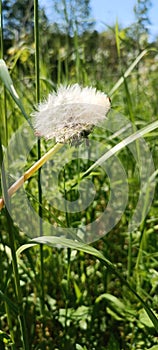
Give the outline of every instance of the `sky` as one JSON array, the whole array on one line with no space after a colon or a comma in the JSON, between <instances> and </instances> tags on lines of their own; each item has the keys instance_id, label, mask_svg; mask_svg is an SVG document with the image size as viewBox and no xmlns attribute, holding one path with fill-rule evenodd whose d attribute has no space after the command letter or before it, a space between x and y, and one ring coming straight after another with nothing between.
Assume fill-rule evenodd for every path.
<instances>
[{"instance_id":1,"label":"sky","mask_svg":"<svg viewBox=\"0 0 158 350\"><path fill-rule=\"evenodd\" d=\"M102 31L106 30L106 26L115 24L117 18L119 25L120 23L122 27L126 27L134 22L135 20L133 9L135 4L137 3L137 0L92 0L90 1L92 12L92 16L96 23L96 28L98 31ZM152 6L149 12L149 16L151 23L149 27L150 34L153 39L158 35L158 0L151 0ZM53 0L39 0L39 3L45 7L48 17L51 13L51 19L53 19L53 10L52 12L53 4Z\"/></svg>"}]
</instances>

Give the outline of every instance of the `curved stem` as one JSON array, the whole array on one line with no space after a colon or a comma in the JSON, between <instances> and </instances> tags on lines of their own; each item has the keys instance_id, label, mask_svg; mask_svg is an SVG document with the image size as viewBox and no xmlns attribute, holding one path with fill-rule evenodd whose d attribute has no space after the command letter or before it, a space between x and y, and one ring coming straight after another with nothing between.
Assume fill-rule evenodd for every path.
<instances>
[{"instance_id":1,"label":"curved stem","mask_svg":"<svg viewBox=\"0 0 158 350\"><path fill-rule=\"evenodd\" d=\"M63 145L64 144L58 143L46 153L21 176L8 190L8 196L11 197L24 183L25 182L38 170L42 167L42 165L46 163L47 160L57 152L57 151L61 149ZM0 198L0 211L4 206L5 202L4 198Z\"/></svg>"}]
</instances>

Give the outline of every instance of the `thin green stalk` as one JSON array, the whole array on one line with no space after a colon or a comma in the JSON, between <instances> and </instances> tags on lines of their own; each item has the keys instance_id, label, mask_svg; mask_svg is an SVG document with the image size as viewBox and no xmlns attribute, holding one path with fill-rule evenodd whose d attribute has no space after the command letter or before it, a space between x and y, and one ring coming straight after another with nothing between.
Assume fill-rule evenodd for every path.
<instances>
[{"instance_id":1,"label":"thin green stalk","mask_svg":"<svg viewBox=\"0 0 158 350\"><path fill-rule=\"evenodd\" d=\"M79 48L78 39L77 28L74 33L74 44L75 48L76 64L76 81L79 82L80 80L80 73L81 69L80 64L80 59Z\"/></svg>"},{"instance_id":2,"label":"thin green stalk","mask_svg":"<svg viewBox=\"0 0 158 350\"><path fill-rule=\"evenodd\" d=\"M64 10L64 14L67 25L68 30L66 34L66 44L67 54L65 58L65 79L68 83L69 73L69 65L68 63L70 51L70 46L69 39L70 41L69 25L69 21L67 9L67 4L65 0L62 0L62 2Z\"/></svg>"},{"instance_id":3,"label":"thin green stalk","mask_svg":"<svg viewBox=\"0 0 158 350\"><path fill-rule=\"evenodd\" d=\"M141 273L140 275L141 266L143 263L143 255L146 249L147 245L147 239L146 228L144 222L141 225L140 229L141 233L139 248L137 257L136 261L134 274L136 282L136 290L139 294L141 291L141 290L143 279Z\"/></svg>"},{"instance_id":4,"label":"thin green stalk","mask_svg":"<svg viewBox=\"0 0 158 350\"><path fill-rule=\"evenodd\" d=\"M86 67L86 63L85 50L85 46L83 43L82 47L82 51L83 49L82 54L82 78L85 86L88 85L89 85L89 79L88 74L85 67Z\"/></svg>"},{"instance_id":5,"label":"thin green stalk","mask_svg":"<svg viewBox=\"0 0 158 350\"><path fill-rule=\"evenodd\" d=\"M1 59L3 59L4 53L3 47L4 49L3 42L3 17L2 4L2 0L0 0L0 49Z\"/></svg>"},{"instance_id":6,"label":"thin green stalk","mask_svg":"<svg viewBox=\"0 0 158 350\"><path fill-rule=\"evenodd\" d=\"M23 346L23 350L29 350L29 344L28 340L26 324L24 314L23 305L23 301L20 284L20 279L18 271L18 267L17 260L15 242L14 238L14 234L13 223L10 214L10 207L9 198L7 190L7 185L6 183L5 170L3 165L2 170L2 181L4 193L4 196L7 209L6 210L5 208L7 221L9 238L10 246L12 257L13 272L15 287L17 301L19 314L19 321L21 332ZM1 141L0 143L0 162L2 166L2 164L3 154Z\"/></svg>"},{"instance_id":7,"label":"thin green stalk","mask_svg":"<svg viewBox=\"0 0 158 350\"><path fill-rule=\"evenodd\" d=\"M69 301L68 298L70 286L70 280L71 264L71 248L67 248L67 288L66 293L65 310L65 326L64 331L65 341L66 343L67 329L68 313L68 305Z\"/></svg>"},{"instance_id":8,"label":"thin green stalk","mask_svg":"<svg viewBox=\"0 0 158 350\"><path fill-rule=\"evenodd\" d=\"M14 331L13 327L12 320L10 313L10 311L8 307L7 302L5 302L5 308L7 317L8 325L12 341L13 345L12 343L11 348L12 350L16 350L15 345L15 340ZM5 142L7 146L8 140L8 136L7 119L7 111L6 107L7 109L6 102L6 90L4 86L3 91L4 107L4 122L5 138ZM9 224L8 227L9 229ZM2 159L1 160L2 162Z\"/></svg>"},{"instance_id":9,"label":"thin green stalk","mask_svg":"<svg viewBox=\"0 0 158 350\"><path fill-rule=\"evenodd\" d=\"M34 26L35 46L35 66L36 86L36 103L39 103L40 99L40 67L39 60L40 62L39 55L39 13L38 8L39 8L38 4L38 0L34 0ZM43 249L43 245L40 245L40 255L41 269L40 273L41 273L40 279L41 281L41 311L42 317L43 319L45 307L44 302L45 298L44 293L44 262ZM41 175L41 167L38 171L38 189L39 209L38 211L39 215L39 224L40 236L43 236L42 214L42 196ZM38 156L38 161L41 157L41 142L39 138L37 142ZM43 330L44 332L44 328L43 326Z\"/></svg>"},{"instance_id":10,"label":"thin green stalk","mask_svg":"<svg viewBox=\"0 0 158 350\"><path fill-rule=\"evenodd\" d=\"M3 59L4 53L4 47L3 30L3 13L2 0L0 0L0 58ZM6 91L4 87L4 95L3 93L4 97L4 124L5 136L4 140L5 139L6 146L7 146L8 140L8 130L7 121L6 104Z\"/></svg>"},{"instance_id":11,"label":"thin green stalk","mask_svg":"<svg viewBox=\"0 0 158 350\"><path fill-rule=\"evenodd\" d=\"M129 232L129 236L128 251L128 256L127 260L128 258L127 267L127 279L129 279L131 275L132 267L132 232Z\"/></svg>"},{"instance_id":12,"label":"thin green stalk","mask_svg":"<svg viewBox=\"0 0 158 350\"><path fill-rule=\"evenodd\" d=\"M60 52L59 50L58 57L58 61L57 76L57 82L59 86L61 82L61 61Z\"/></svg>"},{"instance_id":13,"label":"thin green stalk","mask_svg":"<svg viewBox=\"0 0 158 350\"><path fill-rule=\"evenodd\" d=\"M67 248L67 262L68 260L67 267L67 292L65 304L65 328L64 330L65 340L66 342L67 328L68 310L68 297L70 285L70 277L71 259L71 248ZM65 206L66 220L66 224L68 228L70 225L69 216L67 208L66 201L65 202ZM65 181L66 180L65 169L64 170L64 195L66 200L68 199L65 185L66 184Z\"/></svg>"},{"instance_id":14,"label":"thin green stalk","mask_svg":"<svg viewBox=\"0 0 158 350\"><path fill-rule=\"evenodd\" d=\"M126 100L127 103L126 104L128 108L128 111L132 125L133 132L136 132L137 130L135 123L135 117L133 109L133 105L131 95L128 86L127 80L128 79L124 78L124 84ZM128 279L130 278L132 270L132 233L130 230L129 235L128 252L127 272L128 271L127 273ZM140 158L140 154L139 139L137 139L135 144L136 148L137 159L139 163ZM134 174L133 175L134 177Z\"/></svg>"},{"instance_id":15,"label":"thin green stalk","mask_svg":"<svg viewBox=\"0 0 158 350\"><path fill-rule=\"evenodd\" d=\"M2 182L4 193L5 202L7 206L6 213L10 245L12 257L13 272L17 301L19 313L19 321L21 332L22 341L24 350L29 350L29 344L28 340L26 324L24 316L23 307L23 301L20 284L20 279L18 271L18 267L16 253L16 249L15 245L13 225L12 220L10 216L10 206L6 180L5 173L4 164L1 171L2 175ZM2 0L0 0L0 53L1 59L3 59L4 53L4 49L3 42L4 44L3 35L3 17L2 4ZM8 324L13 344L11 345L12 350L15 350L15 340L11 317L9 309L7 303L5 303L5 307L7 316ZM7 118L6 101L6 92L4 87L4 122L5 138L5 142L7 146L8 138ZM3 158L2 144L0 138L0 166L2 166ZM1 139L1 134L0 137Z\"/></svg>"},{"instance_id":16,"label":"thin green stalk","mask_svg":"<svg viewBox=\"0 0 158 350\"><path fill-rule=\"evenodd\" d=\"M119 34L119 28L118 19L116 19L115 30L115 35L116 45L118 57L119 64L120 63L121 51L120 39Z\"/></svg>"},{"instance_id":17,"label":"thin green stalk","mask_svg":"<svg viewBox=\"0 0 158 350\"><path fill-rule=\"evenodd\" d=\"M36 87L36 102L39 103L40 97L40 76L39 59L39 21L38 4L38 0L34 0L34 28L35 46L35 69Z\"/></svg>"},{"instance_id":18,"label":"thin green stalk","mask_svg":"<svg viewBox=\"0 0 158 350\"><path fill-rule=\"evenodd\" d=\"M9 331L11 336L11 339L13 344L11 346L11 350L16 350L14 331L13 327L12 320L10 313L9 307L8 306L6 301L5 303L5 307L7 318Z\"/></svg>"}]
</instances>

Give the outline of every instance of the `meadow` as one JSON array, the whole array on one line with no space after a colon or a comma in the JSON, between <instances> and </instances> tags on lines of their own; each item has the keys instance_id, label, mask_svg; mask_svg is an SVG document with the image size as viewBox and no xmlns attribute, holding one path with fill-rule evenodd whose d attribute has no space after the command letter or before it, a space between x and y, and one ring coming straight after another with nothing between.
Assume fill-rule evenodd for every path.
<instances>
[{"instance_id":1,"label":"meadow","mask_svg":"<svg viewBox=\"0 0 158 350\"><path fill-rule=\"evenodd\" d=\"M46 19L35 0L27 28L19 29L18 38L9 34L4 16L3 1L0 1L1 18L0 71L0 161L1 167L0 200L0 350L38 350L158 350L158 197L157 186L158 164L158 84L158 41L149 42L147 33L143 27L120 28L117 22L113 28L105 28L104 32L98 33L90 27L81 33L77 27L71 33L60 31ZM65 86L77 83L84 87L92 87L107 94L111 101L111 108L102 124L94 126L89 134L83 133L78 141L56 143L54 138L48 140L35 134L32 124L32 112L37 110L38 103L47 99L49 93L57 90L61 83ZM8 189L21 177L22 183L11 197ZM45 161L28 176L22 176L43 157ZM78 104L77 95L71 106ZM135 29L137 36L133 36Z\"/></svg>"}]
</instances>

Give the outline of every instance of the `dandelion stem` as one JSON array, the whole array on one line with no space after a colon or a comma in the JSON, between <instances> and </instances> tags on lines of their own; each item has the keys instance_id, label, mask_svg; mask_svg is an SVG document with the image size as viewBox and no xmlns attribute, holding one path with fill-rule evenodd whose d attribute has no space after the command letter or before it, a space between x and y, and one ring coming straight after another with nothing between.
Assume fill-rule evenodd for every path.
<instances>
[{"instance_id":1,"label":"dandelion stem","mask_svg":"<svg viewBox=\"0 0 158 350\"><path fill-rule=\"evenodd\" d=\"M40 169L45 162L59 150L62 148L63 144L59 143L58 143L46 153L31 167L8 189L8 196L11 197L26 181L39 169ZM3 208L5 203L4 198L0 198L0 210Z\"/></svg>"}]
</instances>

